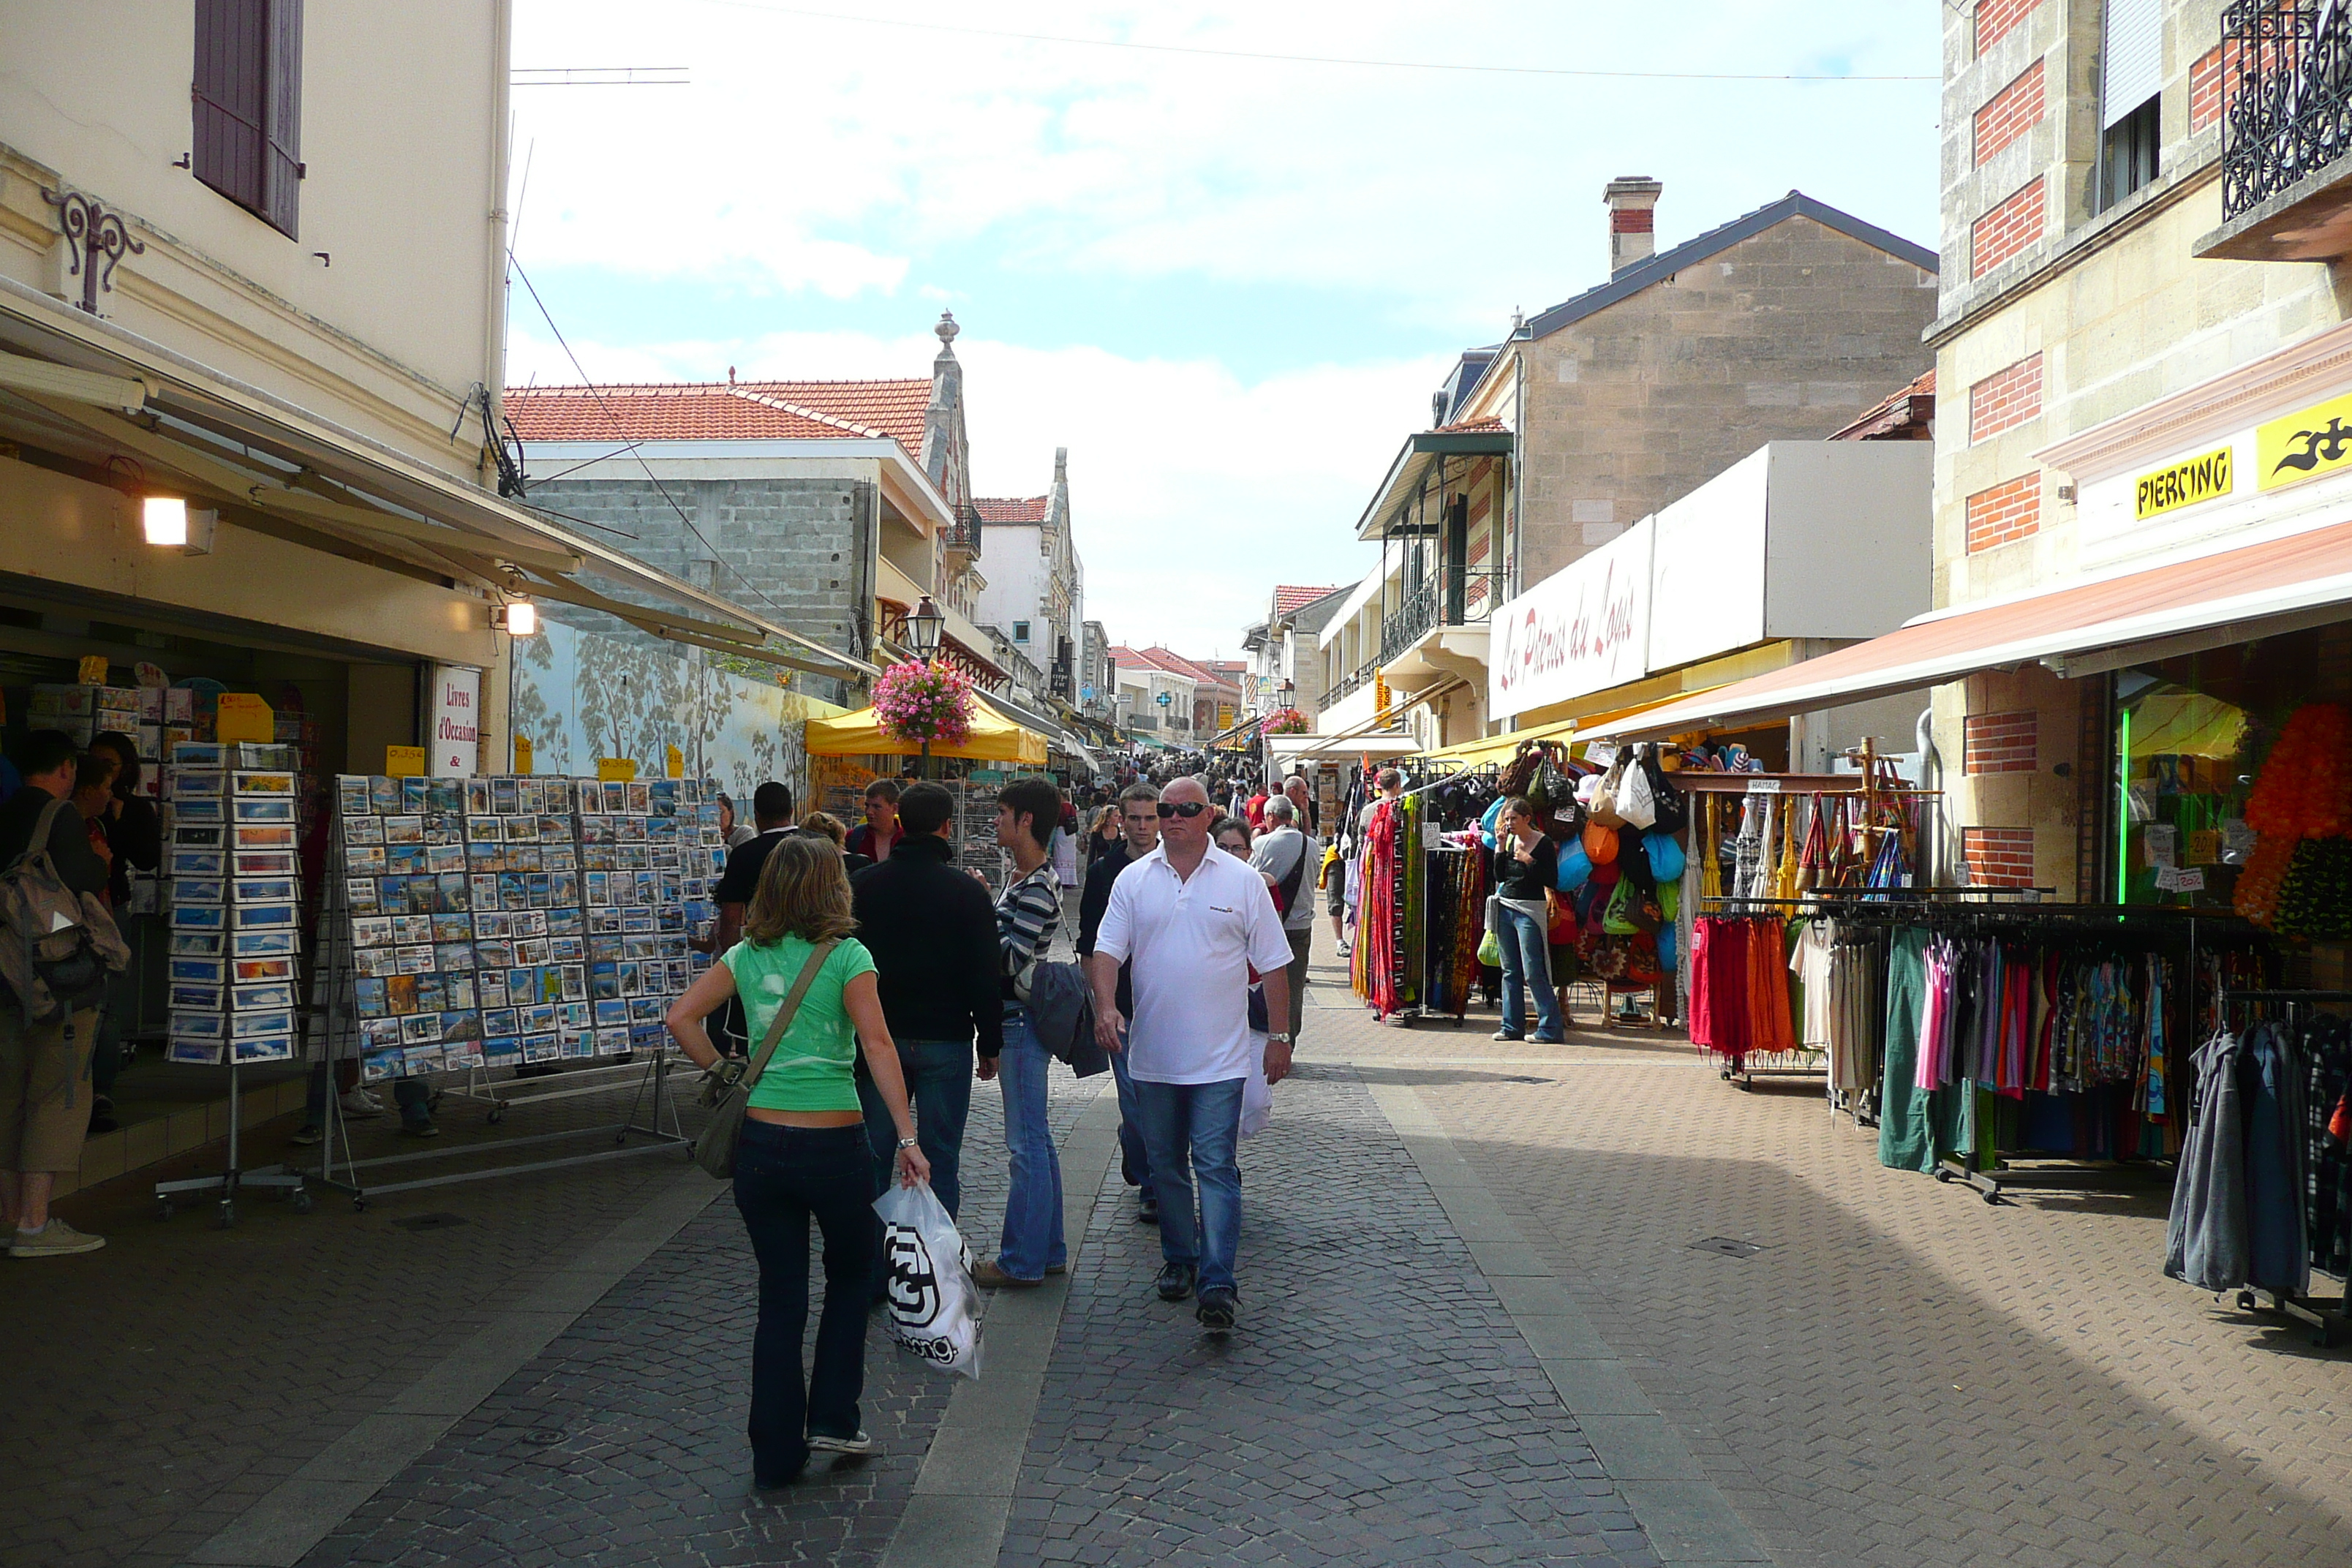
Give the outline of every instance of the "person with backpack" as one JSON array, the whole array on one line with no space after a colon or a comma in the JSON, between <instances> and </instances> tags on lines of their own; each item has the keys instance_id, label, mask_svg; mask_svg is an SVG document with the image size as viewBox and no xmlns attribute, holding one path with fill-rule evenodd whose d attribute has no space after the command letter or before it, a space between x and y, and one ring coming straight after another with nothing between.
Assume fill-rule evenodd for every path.
<instances>
[{"instance_id":1,"label":"person with backpack","mask_svg":"<svg viewBox=\"0 0 2352 1568\"><path fill-rule=\"evenodd\" d=\"M1305 830L1296 801L1287 795L1270 796L1265 803L1265 831L1254 839L1248 863L1268 879L1292 955L1287 970L1289 977L1288 1027L1295 1042L1303 1024L1305 994L1316 910L1312 893L1314 875L1323 858L1319 842Z\"/></svg>"},{"instance_id":2,"label":"person with backpack","mask_svg":"<svg viewBox=\"0 0 2352 1568\"><path fill-rule=\"evenodd\" d=\"M85 994L28 998L5 978L0 978L0 1217L12 1230L9 1256L17 1259L92 1252L105 1246L105 1238L82 1233L48 1211L58 1173L78 1173L90 1114L88 1083L103 982ZM19 763L25 785L0 806L0 874L37 876L36 856L46 851L49 869L68 895L104 895L111 868L89 838L84 817L70 804L80 760L76 743L62 731L44 730L29 735ZM29 945L43 933L0 930L0 942Z\"/></svg>"}]
</instances>

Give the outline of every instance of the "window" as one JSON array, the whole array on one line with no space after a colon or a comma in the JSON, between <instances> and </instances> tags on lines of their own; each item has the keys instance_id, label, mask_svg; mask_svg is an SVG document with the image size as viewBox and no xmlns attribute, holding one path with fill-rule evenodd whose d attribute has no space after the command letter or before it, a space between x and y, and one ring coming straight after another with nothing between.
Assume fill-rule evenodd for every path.
<instances>
[{"instance_id":1,"label":"window","mask_svg":"<svg viewBox=\"0 0 2352 1568\"><path fill-rule=\"evenodd\" d=\"M304 172L300 157L300 91L303 0L196 0L194 19L194 122L191 171L204 183L290 237L298 236L299 186Z\"/></svg>"},{"instance_id":2,"label":"window","mask_svg":"<svg viewBox=\"0 0 2352 1568\"><path fill-rule=\"evenodd\" d=\"M2095 178L2095 206L2104 212L2153 181L2158 174L2161 73L2161 9L2158 0L2106 0L2103 34L2100 153Z\"/></svg>"},{"instance_id":3,"label":"window","mask_svg":"<svg viewBox=\"0 0 2352 1568\"><path fill-rule=\"evenodd\" d=\"M1025 620L1015 620L1013 624L1013 641L1025 644L1030 638L1030 622Z\"/></svg>"}]
</instances>

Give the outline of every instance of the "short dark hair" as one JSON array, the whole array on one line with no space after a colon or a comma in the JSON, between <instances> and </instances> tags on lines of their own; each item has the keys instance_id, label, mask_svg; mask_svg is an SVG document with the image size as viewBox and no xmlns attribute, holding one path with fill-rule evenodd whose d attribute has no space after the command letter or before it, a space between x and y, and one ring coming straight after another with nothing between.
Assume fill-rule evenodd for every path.
<instances>
[{"instance_id":1,"label":"short dark hair","mask_svg":"<svg viewBox=\"0 0 2352 1568\"><path fill-rule=\"evenodd\" d=\"M898 784L889 778L877 778L866 786L862 798L869 801L878 799L895 804L901 799L901 792Z\"/></svg>"},{"instance_id":2,"label":"short dark hair","mask_svg":"<svg viewBox=\"0 0 2352 1568\"><path fill-rule=\"evenodd\" d=\"M1376 776L1376 786L1381 789L1402 786L1403 781L1402 772L1391 767L1380 769Z\"/></svg>"},{"instance_id":3,"label":"short dark hair","mask_svg":"<svg viewBox=\"0 0 2352 1568\"><path fill-rule=\"evenodd\" d=\"M793 797L789 786L780 782L772 780L761 784L753 793L752 802L755 817L762 821L789 821L793 812Z\"/></svg>"},{"instance_id":4,"label":"short dark hair","mask_svg":"<svg viewBox=\"0 0 2352 1568\"><path fill-rule=\"evenodd\" d=\"M929 781L917 781L909 784L898 797L899 823L907 834L917 837L934 834L951 818L954 813L954 797L942 784Z\"/></svg>"},{"instance_id":5,"label":"short dark hair","mask_svg":"<svg viewBox=\"0 0 2352 1568\"><path fill-rule=\"evenodd\" d=\"M51 773L60 768L76 763L81 751L73 739L63 731L51 729L32 731L27 736L20 753L19 765L21 774L28 779Z\"/></svg>"},{"instance_id":6,"label":"short dark hair","mask_svg":"<svg viewBox=\"0 0 2352 1568\"><path fill-rule=\"evenodd\" d=\"M127 796L135 792L142 777L142 767L136 745L131 737L120 731L102 731L94 736L92 748L103 747L111 749L120 760L121 769L116 777L115 794Z\"/></svg>"},{"instance_id":7,"label":"short dark hair","mask_svg":"<svg viewBox=\"0 0 2352 1568\"><path fill-rule=\"evenodd\" d=\"M1049 778L1040 775L1023 775L1004 785L998 795L998 803L1013 811L1015 816L1029 816L1031 835L1041 848L1050 847L1052 832L1060 825L1063 799L1059 787Z\"/></svg>"},{"instance_id":8,"label":"short dark hair","mask_svg":"<svg viewBox=\"0 0 2352 1568\"><path fill-rule=\"evenodd\" d=\"M1119 804L1138 803L1157 804L1160 793L1155 786L1146 783L1139 783L1127 787L1118 796Z\"/></svg>"}]
</instances>

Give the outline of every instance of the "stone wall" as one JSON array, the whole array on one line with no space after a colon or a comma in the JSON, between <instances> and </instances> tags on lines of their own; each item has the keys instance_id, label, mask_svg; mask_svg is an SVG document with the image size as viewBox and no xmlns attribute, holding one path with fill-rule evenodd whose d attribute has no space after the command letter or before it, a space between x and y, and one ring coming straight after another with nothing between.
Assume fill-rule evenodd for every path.
<instances>
[{"instance_id":1,"label":"stone wall","mask_svg":"<svg viewBox=\"0 0 2352 1568\"><path fill-rule=\"evenodd\" d=\"M1807 218L1794 216L1527 346L1523 585L1535 584L1711 479L1771 439L1822 439L1934 363L1920 336L1936 311L1936 275Z\"/></svg>"}]
</instances>

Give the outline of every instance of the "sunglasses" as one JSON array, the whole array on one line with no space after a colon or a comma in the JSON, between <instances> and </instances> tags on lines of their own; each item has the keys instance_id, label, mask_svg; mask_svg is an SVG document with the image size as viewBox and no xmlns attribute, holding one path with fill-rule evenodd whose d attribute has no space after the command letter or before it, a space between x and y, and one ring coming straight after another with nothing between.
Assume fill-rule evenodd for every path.
<instances>
[{"instance_id":1,"label":"sunglasses","mask_svg":"<svg viewBox=\"0 0 2352 1568\"><path fill-rule=\"evenodd\" d=\"M1188 820L1198 816L1210 809L1208 804L1200 802L1163 803L1157 804L1156 810L1159 817L1164 819L1173 816L1180 816Z\"/></svg>"}]
</instances>

